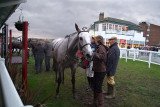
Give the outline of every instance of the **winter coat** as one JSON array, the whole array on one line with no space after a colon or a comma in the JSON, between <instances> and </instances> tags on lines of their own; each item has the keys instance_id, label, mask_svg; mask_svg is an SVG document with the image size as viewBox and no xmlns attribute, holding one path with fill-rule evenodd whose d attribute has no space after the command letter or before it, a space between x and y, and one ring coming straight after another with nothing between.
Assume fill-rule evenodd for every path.
<instances>
[{"instance_id":1,"label":"winter coat","mask_svg":"<svg viewBox=\"0 0 160 107\"><path fill-rule=\"evenodd\" d=\"M51 58L52 54L52 44L48 42L46 42L44 47L45 51L45 56L50 56Z\"/></svg>"},{"instance_id":2,"label":"winter coat","mask_svg":"<svg viewBox=\"0 0 160 107\"><path fill-rule=\"evenodd\" d=\"M107 58L106 49L104 45L98 45L97 47L96 45L96 50L93 55L93 66L92 70L95 72L105 72L106 70L106 65L105 67L106 61L106 56Z\"/></svg>"},{"instance_id":3,"label":"winter coat","mask_svg":"<svg viewBox=\"0 0 160 107\"><path fill-rule=\"evenodd\" d=\"M35 47L34 51L35 55L41 58L45 57L44 56L44 48L40 45L39 45Z\"/></svg>"},{"instance_id":4,"label":"winter coat","mask_svg":"<svg viewBox=\"0 0 160 107\"><path fill-rule=\"evenodd\" d=\"M120 54L120 51L117 45L117 43L112 44L109 48L110 48L110 49L107 54L107 59L106 68L106 72L108 76L114 76L116 72L117 67Z\"/></svg>"}]
</instances>

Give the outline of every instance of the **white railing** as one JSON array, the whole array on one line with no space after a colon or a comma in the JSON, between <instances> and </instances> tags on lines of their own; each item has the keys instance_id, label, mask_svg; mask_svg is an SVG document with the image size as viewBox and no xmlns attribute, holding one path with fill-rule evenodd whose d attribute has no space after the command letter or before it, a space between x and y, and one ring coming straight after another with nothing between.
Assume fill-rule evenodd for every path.
<instances>
[{"instance_id":1,"label":"white railing","mask_svg":"<svg viewBox=\"0 0 160 107\"><path fill-rule=\"evenodd\" d=\"M28 105L29 106L24 106L18 94L12 81L7 70L5 66L5 61L4 59L0 57L0 82L2 94L1 98L2 98L4 99L0 101L4 101L4 103L5 107L32 107L34 106Z\"/></svg>"},{"instance_id":2,"label":"white railing","mask_svg":"<svg viewBox=\"0 0 160 107\"><path fill-rule=\"evenodd\" d=\"M160 52L151 51L145 50L134 49L130 49L120 48L120 58L125 58L127 63L127 59L133 59L134 62L136 60L144 62L148 62L149 66L150 69L151 62L153 64L160 65Z\"/></svg>"}]
</instances>

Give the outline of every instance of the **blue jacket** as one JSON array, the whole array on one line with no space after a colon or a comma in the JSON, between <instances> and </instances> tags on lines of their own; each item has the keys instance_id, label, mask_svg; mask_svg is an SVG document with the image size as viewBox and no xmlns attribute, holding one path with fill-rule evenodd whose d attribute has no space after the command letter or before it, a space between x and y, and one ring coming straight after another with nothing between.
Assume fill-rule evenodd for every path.
<instances>
[{"instance_id":1,"label":"blue jacket","mask_svg":"<svg viewBox=\"0 0 160 107\"><path fill-rule=\"evenodd\" d=\"M117 45L117 43L112 44L109 48L109 50L107 54L106 70L107 75L110 76L114 76L115 75L118 63L120 54L120 51Z\"/></svg>"},{"instance_id":2,"label":"blue jacket","mask_svg":"<svg viewBox=\"0 0 160 107\"><path fill-rule=\"evenodd\" d=\"M94 43L92 43L91 46L92 51L95 52L96 44Z\"/></svg>"}]
</instances>

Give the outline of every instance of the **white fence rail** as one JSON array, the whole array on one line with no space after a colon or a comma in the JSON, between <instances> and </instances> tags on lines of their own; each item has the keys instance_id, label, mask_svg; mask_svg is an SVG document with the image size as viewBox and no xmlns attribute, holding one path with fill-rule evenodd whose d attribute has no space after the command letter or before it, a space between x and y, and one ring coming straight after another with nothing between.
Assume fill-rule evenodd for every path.
<instances>
[{"instance_id":1,"label":"white fence rail","mask_svg":"<svg viewBox=\"0 0 160 107\"><path fill-rule=\"evenodd\" d=\"M26 106L24 106L18 94L12 81L7 70L5 66L5 60L2 58L0 58L0 82L2 94L2 96L0 96L0 97L4 99L0 101L5 101L3 102L5 106L6 107L34 107L30 105Z\"/></svg>"},{"instance_id":2,"label":"white fence rail","mask_svg":"<svg viewBox=\"0 0 160 107\"><path fill-rule=\"evenodd\" d=\"M127 59L133 59L134 62L136 60L144 62L148 62L149 66L150 69L151 62L153 64L160 65L160 52L150 51L144 50L134 49L130 49L120 48L120 58L125 58L127 63Z\"/></svg>"}]
</instances>

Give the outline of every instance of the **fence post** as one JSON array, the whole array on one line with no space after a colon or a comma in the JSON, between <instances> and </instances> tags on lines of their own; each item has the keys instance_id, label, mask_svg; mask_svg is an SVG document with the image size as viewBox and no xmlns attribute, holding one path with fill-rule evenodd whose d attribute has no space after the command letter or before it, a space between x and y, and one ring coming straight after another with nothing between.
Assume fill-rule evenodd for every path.
<instances>
[{"instance_id":1,"label":"fence post","mask_svg":"<svg viewBox=\"0 0 160 107\"><path fill-rule=\"evenodd\" d=\"M150 67L151 62L152 52L150 52L149 57L149 63L148 61L149 65L149 69Z\"/></svg>"},{"instance_id":2,"label":"fence post","mask_svg":"<svg viewBox=\"0 0 160 107\"><path fill-rule=\"evenodd\" d=\"M120 58L122 58L122 50L120 48Z\"/></svg>"},{"instance_id":3,"label":"fence post","mask_svg":"<svg viewBox=\"0 0 160 107\"><path fill-rule=\"evenodd\" d=\"M133 61L135 61L136 57L136 53L134 48L134 56Z\"/></svg>"},{"instance_id":4,"label":"fence post","mask_svg":"<svg viewBox=\"0 0 160 107\"><path fill-rule=\"evenodd\" d=\"M22 37L22 83L25 83L25 92L27 92L27 53L28 49L27 51L28 47L28 22L23 22L23 26Z\"/></svg>"},{"instance_id":5,"label":"fence post","mask_svg":"<svg viewBox=\"0 0 160 107\"><path fill-rule=\"evenodd\" d=\"M127 48L126 50L126 63L127 61Z\"/></svg>"}]
</instances>

